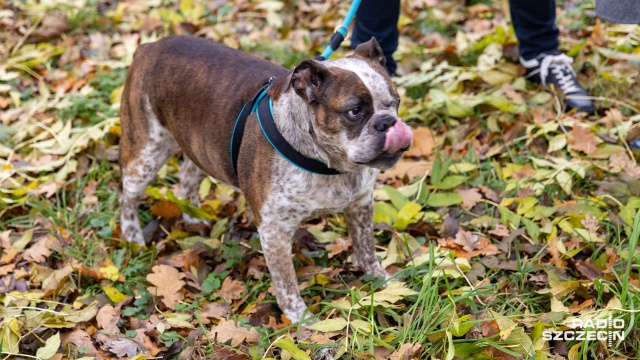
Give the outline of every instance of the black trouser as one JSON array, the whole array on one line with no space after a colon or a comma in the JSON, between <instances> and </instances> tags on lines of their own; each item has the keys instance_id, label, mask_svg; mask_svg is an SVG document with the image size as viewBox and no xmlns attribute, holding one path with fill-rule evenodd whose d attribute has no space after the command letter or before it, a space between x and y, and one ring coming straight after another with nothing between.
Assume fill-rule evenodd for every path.
<instances>
[{"instance_id":1,"label":"black trouser","mask_svg":"<svg viewBox=\"0 0 640 360\"><path fill-rule=\"evenodd\" d=\"M555 23L556 14L554 0L510 0L510 8L512 21L519 44L520 56L528 61L542 53L553 53L558 51L558 29ZM368 41L372 36L376 37L382 48L387 59L387 70L391 73L395 73L396 65L392 55L398 45L398 21L400 9L400 0L363 0L357 12L352 38L352 48L363 42Z\"/></svg>"}]
</instances>

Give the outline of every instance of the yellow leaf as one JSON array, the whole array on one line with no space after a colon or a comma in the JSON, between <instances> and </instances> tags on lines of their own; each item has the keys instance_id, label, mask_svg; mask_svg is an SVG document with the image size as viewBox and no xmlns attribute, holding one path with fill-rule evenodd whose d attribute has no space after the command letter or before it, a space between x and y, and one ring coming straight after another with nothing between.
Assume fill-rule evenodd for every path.
<instances>
[{"instance_id":1,"label":"yellow leaf","mask_svg":"<svg viewBox=\"0 0 640 360\"><path fill-rule=\"evenodd\" d=\"M112 302L116 303L116 304L127 299L129 297L128 296L122 293L114 287L108 286L103 286L103 290Z\"/></svg>"},{"instance_id":2,"label":"yellow leaf","mask_svg":"<svg viewBox=\"0 0 640 360\"><path fill-rule=\"evenodd\" d=\"M310 286L317 284L323 286L334 281L335 280L323 274L317 274L311 279Z\"/></svg>"},{"instance_id":3,"label":"yellow leaf","mask_svg":"<svg viewBox=\"0 0 640 360\"><path fill-rule=\"evenodd\" d=\"M19 346L20 326L16 318L12 318L3 326L2 331L2 352L8 354L19 354Z\"/></svg>"},{"instance_id":4,"label":"yellow leaf","mask_svg":"<svg viewBox=\"0 0 640 360\"><path fill-rule=\"evenodd\" d=\"M367 333L371 333L372 329L372 324L368 322L358 319L351 321L350 325L354 330L363 332Z\"/></svg>"},{"instance_id":5,"label":"yellow leaf","mask_svg":"<svg viewBox=\"0 0 640 360\"><path fill-rule=\"evenodd\" d=\"M192 329L196 327L187 320L190 320L191 316L190 314L176 313L165 313L164 315L167 322L174 327L183 328L188 328Z\"/></svg>"},{"instance_id":6,"label":"yellow leaf","mask_svg":"<svg viewBox=\"0 0 640 360\"><path fill-rule=\"evenodd\" d=\"M567 359L570 360L578 360L580 359L579 355L579 351L582 344L582 342L578 342L578 343L572 346L568 353Z\"/></svg>"},{"instance_id":7,"label":"yellow leaf","mask_svg":"<svg viewBox=\"0 0 640 360\"><path fill-rule=\"evenodd\" d=\"M328 332L339 331L345 328L347 324L346 319L342 318L337 318L333 319L327 319L311 325L309 327L310 329L322 332Z\"/></svg>"},{"instance_id":8,"label":"yellow leaf","mask_svg":"<svg viewBox=\"0 0 640 360\"><path fill-rule=\"evenodd\" d=\"M41 359L46 360L52 357L56 354L61 343L60 335L61 334L57 333L46 340L45 345L37 350L36 356Z\"/></svg>"},{"instance_id":9,"label":"yellow leaf","mask_svg":"<svg viewBox=\"0 0 640 360\"><path fill-rule=\"evenodd\" d=\"M98 270L104 277L104 278L108 279L112 281L117 281L119 277L119 272L117 268L115 266L111 265L112 266L102 267Z\"/></svg>"}]
</instances>

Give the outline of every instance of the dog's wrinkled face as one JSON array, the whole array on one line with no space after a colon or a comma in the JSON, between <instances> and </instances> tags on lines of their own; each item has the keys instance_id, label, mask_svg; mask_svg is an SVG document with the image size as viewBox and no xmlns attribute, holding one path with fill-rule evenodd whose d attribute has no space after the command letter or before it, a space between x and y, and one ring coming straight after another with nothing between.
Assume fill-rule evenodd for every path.
<instances>
[{"instance_id":1,"label":"dog's wrinkled face","mask_svg":"<svg viewBox=\"0 0 640 360\"><path fill-rule=\"evenodd\" d=\"M410 128L398 117L398 108L400 100L394 85L384 69L384 57L377 41L373 39L358 46L353 56L333 61L322 62L306 60L296 67L291 78L291 85L299 96L306 100L312 108L315 115L311 130L312 134L334 163L340 163L349 168L359 164L384 170L393 166L411 145L412 135Z\"/></svg>"}]
</instances>

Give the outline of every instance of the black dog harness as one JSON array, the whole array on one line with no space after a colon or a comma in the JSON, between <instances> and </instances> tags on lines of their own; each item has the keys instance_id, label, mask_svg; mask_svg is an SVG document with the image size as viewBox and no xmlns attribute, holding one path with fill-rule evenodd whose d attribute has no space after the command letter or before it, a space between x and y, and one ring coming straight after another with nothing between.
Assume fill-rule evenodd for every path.
<instances>
[{"instance_id":1,"label":"black dog harness","mask_svg":"<svg viewBox=\"0 0 640 360\"><path fill-rule=\"evenodd\" d=\"M310 158L305 156L293 148L282 135L277 128L273 116L273 106L271 97L266 94L271 84L272 78L270 78L268 82L244 105L236 120L230 143L230 155L234 173L237 179L238 174L237 169L238 156L245 128L246 121L251 113L256 111L258 123L265 137L276 151L284 158L297 167L310 172L323 175L336 175L341 173L337 170L330 168L320 160Z\"/></svg>"}]
</instances>

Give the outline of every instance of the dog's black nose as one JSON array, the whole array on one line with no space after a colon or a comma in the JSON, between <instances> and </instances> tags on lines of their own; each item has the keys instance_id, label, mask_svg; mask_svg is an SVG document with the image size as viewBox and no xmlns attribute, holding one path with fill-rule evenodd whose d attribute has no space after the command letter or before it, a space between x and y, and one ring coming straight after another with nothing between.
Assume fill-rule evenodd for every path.
<instances>
[{"instance_id":1,"label":"dog's black nose","mask_svg":"<svg viewBox=\"0 0 640 360\"><path fill-rule=\"evenodd\" d=\"M397 120L396 118L388 115L382 115L384 116L377 117L373 119L373 126L375 130L382 132L386 132L389 128L393 126Z\"/></svg>"}]
</instances>

